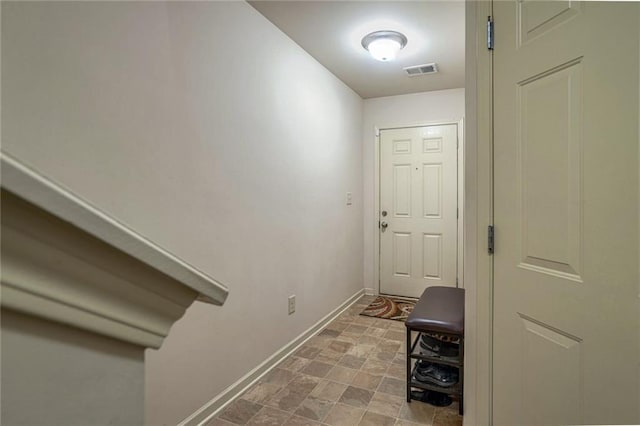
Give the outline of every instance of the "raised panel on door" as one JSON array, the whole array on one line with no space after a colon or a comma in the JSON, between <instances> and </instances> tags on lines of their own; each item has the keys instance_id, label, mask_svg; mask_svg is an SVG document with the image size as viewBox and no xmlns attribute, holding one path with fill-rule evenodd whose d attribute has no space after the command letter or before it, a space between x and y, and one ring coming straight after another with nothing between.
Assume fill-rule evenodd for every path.
<instances>
[{"instance_id":1,"label":"raised panel on door","mask_svg":"<svg viewBox=\"0 0 640 426\"><path fill-rule=\"evenodd\" d=\"M517 89L518 105L517 116L519 132L520 161L519 188L521 201L522 243L521 267L574 280L580 281L582 218L581 104L582 68L581 60L577 59L520 82Z\"/></svg>"},{"instance_id":2,"label":"raised panel on door","mask_svg":"<svg viewBox=\"0 0 640 426\"><path fill-rule=\"evenodd\" d=\"M581 345L582 339L562 332L550 326L520 314L523 360L521 369L523 400L528 401L523 407L524 417L529 423L541 425L552 424L582 424L581 405L583 390L581 376ZM557 395L564 395L558 399Z\"/></svg>"},{"instance_id":3,"label":"raised panel on door","mask_svg":"<svg viewBox=\"0 0 640 426\"><path fill-rule=\"evenodd\" d=\"M563 1L557 0L551 1L529 0L527 1L518 1L518 32L520 45L526 43L553 30L553 28L562 24L573 17L581 11L582 2L569 0Z\"/></svg>"},{"instance_id":4,"label":"raised panel on door","mask_svg":"<svg viewBox=\"0 0 640 426\"><path fill-rule=\"evenodd\" d=\"M411 154L411 147L412 143L411 139L396 139L392 141L393 145L393 153L394 155L403 154Z\"/></svg>"},{"instance_id":5,"label":"raised panel on door","mask_svg":"<svg viewBox=\"0 0 640 426\"><path fill-rule=\"evenodd\" d=\"M393 216L398 217L410 217L411 215L412 188L411 181L411 164L393 164Z\"/></svg>"},{"instance_id":6,"label":"raised panel on door","mask_svg":"<svg viewBox=\"0 0 640 426\"><path fill-rule=\"evenodd\" d=\"M429 137L427 138L423 138L422 149L423 147L423 153L442 153L443 147L443 137Z\"/></svg>"},{"instance_id":7,"label":"raised panel on door","mask_svg":"<svg viewBox=\"0 0 640 426\"><path fill-rule=\"evenodd\" d=\"M425 218L436 219L442 218L443 188L442 187L442 170L443 166L441 163L431 164L426 163L422 164L423 172L422 192L423 206L423 215Z\"/></svg>"},{"instance_id":8,"label":"raised panel on door","mask_svg":"<svg viewBox=\"0 0 640 426\"><path fill-rule=\"evenodd\" d=\"M423 257L423 277L428 280L442 280L442 273L443 267L442 263L444 255L443 253L442 234L423 234L423 241L422 249Z\"/></svg>"},{"instance_id":9,"label":"raised panel on door","mask_svg":"<svg viewBox=\"0 0 640 426\"><path fill-rule=\"evenodd\" d=\"M393 275L401 277L411 277L411 233L403 232L393 232Z\"/></svg>"}]
</instances>

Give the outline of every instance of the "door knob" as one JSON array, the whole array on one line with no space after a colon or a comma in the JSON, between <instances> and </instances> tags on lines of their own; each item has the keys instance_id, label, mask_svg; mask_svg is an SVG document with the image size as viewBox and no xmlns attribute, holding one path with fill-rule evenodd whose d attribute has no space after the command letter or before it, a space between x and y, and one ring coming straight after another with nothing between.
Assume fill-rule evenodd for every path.
<instances>
[{"instance_id":1,"label":"door knob","mask_svg":"<svg viewBox=\"0 0 640 426\"><path fill-rule=\"evenodd\" d=\"M388 223L384 221L380 223L380 228L381 226L382 231L385 231L388 226Z\"/></svg>"}]
</instances>

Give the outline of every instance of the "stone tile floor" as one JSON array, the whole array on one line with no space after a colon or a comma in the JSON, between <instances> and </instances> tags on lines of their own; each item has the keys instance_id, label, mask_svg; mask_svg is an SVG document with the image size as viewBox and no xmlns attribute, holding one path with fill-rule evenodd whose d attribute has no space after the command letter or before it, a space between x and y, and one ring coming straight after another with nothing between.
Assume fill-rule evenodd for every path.
<instances>
[{"instance_id":1,"label":"stone tile floor","mask_svg":"<svg viewBox=\"0 0 640 426\"><path fill-rule=\"evenodd\" d=\"M280 364L209 422L207 426L240 425L304 426L308 425L381 426L429 425L438 426L462 425L462 418L458 414L457 401L448 407L439 408L417 401L405 403L405 331L403 322L362 316L358 315L375 297L364 296L332 322L328 326Z\"/></svg>"}]
</instances>

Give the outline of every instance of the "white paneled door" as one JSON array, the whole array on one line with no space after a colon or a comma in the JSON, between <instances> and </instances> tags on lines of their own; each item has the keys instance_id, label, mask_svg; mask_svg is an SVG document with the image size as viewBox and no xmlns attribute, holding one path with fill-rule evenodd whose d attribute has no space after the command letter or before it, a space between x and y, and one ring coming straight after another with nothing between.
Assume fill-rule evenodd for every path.
<instances>
[{"instance_id":1,"label":"white paneled door","mask_svg":"<svg viewBox=\"0 0 640 426\"><path fill-rule=\"evenodd\" d=\"M640 7L638 3L577 2L573 1L495 1L493 5L496 38L494 55L494 214L495 234L494 277L493 424L498 425L640 424L640 320L638 182L639 131L638 127Z\"/></svg>"},{"instance_id":2,"label":"white paneled door","mask_svg":"<svg viewBox=\"0 0 640 426\"><path fill-rule=\"evenodd\" d=\"M380 131L380 293L417 297L429 286L456 286L457 268L457 125L451 124L386 130Z\"/></svg>"}]
</instances>

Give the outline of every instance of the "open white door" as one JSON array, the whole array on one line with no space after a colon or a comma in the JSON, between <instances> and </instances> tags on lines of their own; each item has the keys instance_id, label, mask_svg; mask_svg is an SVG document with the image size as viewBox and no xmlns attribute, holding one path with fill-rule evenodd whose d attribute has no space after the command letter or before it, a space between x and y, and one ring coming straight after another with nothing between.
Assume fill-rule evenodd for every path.
<instances>
[{"instance_id":1,"label":"open white door","mask_svg":"<svg viewBox=\"0 0 640 426\"><path fill-rule=\"evenodd\" d=\"M638 166L639 144L639 4L561 1L498 1L493 3L495 27L494 76L494 206L495 210L493 400L493 418L496 425L609 424L640 424L640 343Z\"/></svg>"},{"instance_id":2,"label":"open white door","mask_svg":"<svg viewBox=\"0 0 640 426\"><path fill-rule=\"evenodd\" d=\"M380 293L414 297L419 297L427 286L456 286L457 274L457 147L458 143L457 124L383 130L380 134Z\"/></svg>"}]
</instances>

